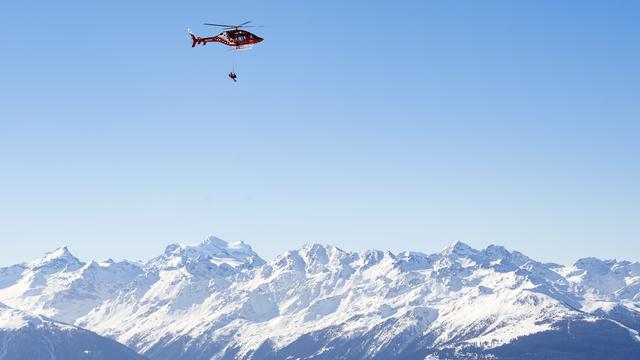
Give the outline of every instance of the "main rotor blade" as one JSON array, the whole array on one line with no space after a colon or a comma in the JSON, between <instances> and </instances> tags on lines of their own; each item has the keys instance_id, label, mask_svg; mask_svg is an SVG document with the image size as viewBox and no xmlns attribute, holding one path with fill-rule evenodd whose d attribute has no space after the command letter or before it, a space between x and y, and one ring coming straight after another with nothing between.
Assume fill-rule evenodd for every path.
<instances>
[{"instance_id":1,"label":"main rotor blade","mask_svg":"<svg viewBox=\"0 0 640 360\"><path fill-rule=\"evenodd\" d=\"M237 26L231 25L222 24L204 23L204 25L220 27L228 29L252 28L262 27L264 26L258 26L254 25L244 26L246 25L250 23L251 23L251 21L247 21Z\"/></svg>"},{"instance_id":2,"label":"main rotor blade","mask_svg":"<svg viewBox=\"0 0 640 360\"><path fill-rule=\"evenodd\" d=\"M217 24L208 23L204 23L204 25L213 26L222 27L231 28L235 28L236 26L229 25Z\"/></svg>"}]
</instances>

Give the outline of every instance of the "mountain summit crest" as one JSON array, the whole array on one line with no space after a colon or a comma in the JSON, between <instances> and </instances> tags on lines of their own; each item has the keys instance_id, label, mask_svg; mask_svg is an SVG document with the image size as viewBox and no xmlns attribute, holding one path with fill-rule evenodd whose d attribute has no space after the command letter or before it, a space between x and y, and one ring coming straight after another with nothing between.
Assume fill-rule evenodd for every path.
<instances>
[{"instance_id":1,"label":"mountain summit crest","mask_svg":"<svg viewBox=\"0 0 640 360\"><path fill-rule=\"evenodd\" d=\"M74 270L83 266L84 264L70 252L66 246L61 246L47 253L41 258L31 261L28 265L29 267L34 268L50 267L53 269L60 270L65 269Z\"/></svg>"}]
</instances>

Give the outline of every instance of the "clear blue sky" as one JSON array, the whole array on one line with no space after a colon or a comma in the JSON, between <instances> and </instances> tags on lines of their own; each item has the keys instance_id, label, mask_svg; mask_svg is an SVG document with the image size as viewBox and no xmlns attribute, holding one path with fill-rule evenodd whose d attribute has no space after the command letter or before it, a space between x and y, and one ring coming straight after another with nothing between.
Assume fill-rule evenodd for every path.
<instances>
[{"instance_id":1,"label":"clear blue sky","mask_svg":"<svg viewBox=\"0 0 640 360\"><path fill-rule=\"evenodd\" d=\"M30 259L63 244L82 259L147 259L160 253L169 242L196 243L209 234L250 243L265 259L308 242L332 243L350 251L371 248L433 252L458 239L478 248L497 243L542 260L569 263L582 256L640 260L640 5L637 1L427 1L254 1L234 2L82 1L2 0L0 10L0 267ZM202 22L240 23L248 19L266 27L254 30L266 40L251 51L233 54L217 44L191 49L186 27L200 34L213 34ZM240 79L236 85L225 76L233 65Z\"/></svg>"}]
</instances>

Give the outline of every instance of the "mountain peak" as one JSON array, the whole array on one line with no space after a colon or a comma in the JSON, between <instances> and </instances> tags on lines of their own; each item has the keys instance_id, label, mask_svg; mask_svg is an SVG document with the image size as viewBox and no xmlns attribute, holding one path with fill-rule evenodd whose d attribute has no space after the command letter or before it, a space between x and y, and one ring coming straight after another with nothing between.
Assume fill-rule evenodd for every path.
<instances>
[{"instance_id":1,"label":"mountain peak","mask_svg":"<svg viewBox=\"0 0 640 360\"><path fill-rule=\"evenodd\" d=\"M450 255L465 256L473 255L477 254L477 250L472 248L467 244L460 241L456 241L445 248L440 254Z\"/></svg>"},{"instance_id":2,"label":"mountain peak","mask_svg":"<svg viewBox=\"0 0 640 360\"><path fill-rule=\"evenodd\" d=\"M213 236L209 236L200 244L203 246L210 246L220 248L224 248L228 247L229 243L226 241L217 237Z\"/></svg>"},{"instance_id":3,"label":"mountain peak","mask_svg":"<svg viewBox=\"0 0 640 360\"><path fill-rule=\"evenodd\" d=\"M62 246L52 251L46 253L42 258L32 261L29 265L30 267L35 268L51 267L56 270L60 270L65 269L74 270L83 266L84 265L81 261L71 254L66 246Z\"/></svg>"},{"instance_id":4,"label":"mountain peak","mask_svg":"<svg viewBox=\"0 0 640 360\"><path fill-rule=\"evenodd\" d=\"M582 258L576 261L574 265L577 268L589 272L593 274L605 275L610 271L612 266L617 262L610 260L605 261L594 257L588 257L586 258Z\"/></svg>"},{"instance_id":5,"label":"mountain peak","mask_svg":"<svg viewBox=\"0 0 640 360\"><path fill-rule=\"evenodd\" d=\"M322 244L312 243L314 244L305 244L298 253L304 258L307 263L318 263L327 264L333 261L338 261L345 256L348 256L349 254L341 249L335 246Z\"/></svg>"},{"instance_id":6,"label":"mountain peak","mask_svg":"<svg viewBox=\"0 0 640 360\"><path fill-rule=\"evenodd\" d=\"M47 253L46 252L46 256L58 258L63 257L73 257L73 255L69 251L67 246L61 246Z\"/></svg>"},{"instance_id":7,"label":"mountain peak","mask_svg":"<svg viewBox=\"0 0 640 360\"><path fill-rule=\"evenodd\" d=\"M216 252L238 252L251 253L255 254L250 246L242 241L228 242L224 240L214 236L208 236L203 242L197 245L192 248L199 248L205 250Z\"/></svg>"},{"instance_id":8,"label":"mountain peak","mask_svg":"<svg viewBox=\"0 0 640 360\"><path fill-rule=\"evenodd\" d=\"M226 264L235 267L245 265L253 266L265 263L252 249L250 246L241 241L232 242L230 243L214 236L210 236L197 245L192 245L172 244L166 247L163 255L151 261L152 264L161 265L165 263L172 264L171 267L180 266L186 262L201 261L197 259L205 259L217 265Z\"/></svg>"},{"instance_id":9,"label":"mountain peak","mask_svg":"<svg viewBox=\"0 0 640 360\"><path fill-rule=\"evenodd\" d=\"M339 253L346 253L345 251L335 246L326 244L312 243L308 243L303 245L300 252L311 254L311 255L320 253L329 254L336 252Z\"/></svg>"}]
</instances>

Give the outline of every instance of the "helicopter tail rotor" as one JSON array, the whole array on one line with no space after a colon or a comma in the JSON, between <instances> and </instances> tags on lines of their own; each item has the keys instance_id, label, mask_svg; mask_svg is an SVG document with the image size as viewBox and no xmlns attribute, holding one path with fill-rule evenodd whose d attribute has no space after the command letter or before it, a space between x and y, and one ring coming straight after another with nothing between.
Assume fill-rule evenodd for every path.
<instances>
[{"instance_id":1,"label":"helicopter tail rotor","mask_svg":"<svg viewBox=\"0 0 640 360\"><path fill-rule=\"evenodd\" d=\"M192 42L192 47L195 47L198 42L198 38L194 35L190 28L187 29L189 35L191 36L193 43Z\"/></svg>"}]
</instances>

